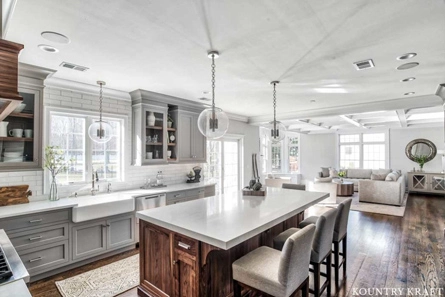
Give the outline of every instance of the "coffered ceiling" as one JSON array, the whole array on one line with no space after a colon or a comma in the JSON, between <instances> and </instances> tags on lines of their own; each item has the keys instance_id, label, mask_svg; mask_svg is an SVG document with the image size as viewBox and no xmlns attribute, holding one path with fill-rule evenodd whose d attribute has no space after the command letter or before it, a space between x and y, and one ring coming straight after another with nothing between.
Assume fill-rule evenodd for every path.
<instances>
[{"instance_id":1,"label":"coffered ceiling","mask_svg":"<svg viewBox=\"0 0 445 297\"><path fill-rule=\"evenodd\" d=\"M272 89L268 82L279 79L277 115L300 120L310 119L328 126L342 125L347 121L334 115L335 120L315 116L317 110L337 110L337 114L343 114L342 109L354 105L356 109L345 114L353 120L357 113L370 111L363 106L375 105L373 111L389 110L387 106L398 100L402 107L376 116L386 125L397 124L398 110L404 110L410 126L410 106L403 107L404 100L425 101L418 108L439 106L443 102L435 94L438 85L445 82L445 3L441 0L402 0L380 1L358 0L282 0L278 1L266 0L176 0L172 1L154 0L94 0L61 1L57 0L18 0L9 28L6 39L25 44L19 61L58 70L53 77L93 84L99 79L107 81L107 87L128 92L139 88L192 100L211 95L202 93L210 90L210 61L206 54L209 49L220 50L221 56L217 61L216 104L228 112L251 117L255 123L272 116ZM41 35L41 31L54 31L69 36L70 44L60 44L46 40ZM352 63L372 58L376 67L358 71ZM90 68L85 73L60 67L61 62L68 62ZM47 53L38 48L38 44L48 44L59 49L58 53ZM408 62L419 62L419 66L406 70L396 70L398 66ZM399 55L412 52L418 54L409 60L396 60ZM363 124L370 127L376 123L363 114ZM407 77L416 77L414 81L400 82ZM413 91L414 95L403 95Z\"/></svg>"}]
</instances>

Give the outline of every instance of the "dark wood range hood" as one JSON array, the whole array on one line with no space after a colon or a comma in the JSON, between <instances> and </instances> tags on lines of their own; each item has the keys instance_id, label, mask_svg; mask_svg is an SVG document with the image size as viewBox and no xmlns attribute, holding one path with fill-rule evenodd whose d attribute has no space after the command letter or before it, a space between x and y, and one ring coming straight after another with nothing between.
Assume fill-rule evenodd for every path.
<instances>
[{"instance_id":1,"label":"dark wood range hood","mask_svg":"<svg viewBox=\"0 0 445 297\"><path fill-rule=\"evenodd\" d=\"M18 56L20 52L24 47L23 45L2 39L0 39L0 121L4 120L24 99L18 94Z\"/></svg>"}]
</instances>

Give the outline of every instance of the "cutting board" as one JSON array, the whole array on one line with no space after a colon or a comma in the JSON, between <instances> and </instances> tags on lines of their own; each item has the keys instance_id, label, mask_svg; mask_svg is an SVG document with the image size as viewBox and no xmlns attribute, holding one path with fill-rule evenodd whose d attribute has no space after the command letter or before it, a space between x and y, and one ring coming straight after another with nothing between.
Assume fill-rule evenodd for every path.
<instances>
[{"instance_id":1,"label":"cutting board","mask_svg":"<svg viewBox=\"0 0 445 297\"><path fill-rule=\"evenodd\" d=\"M27 185L19 185L17 186L12 186L0 187L0 206L3 206L19 204L29 203L28 197L33 193L29 190L28 191L29 186Z\"/></svg>"}]
</instances>

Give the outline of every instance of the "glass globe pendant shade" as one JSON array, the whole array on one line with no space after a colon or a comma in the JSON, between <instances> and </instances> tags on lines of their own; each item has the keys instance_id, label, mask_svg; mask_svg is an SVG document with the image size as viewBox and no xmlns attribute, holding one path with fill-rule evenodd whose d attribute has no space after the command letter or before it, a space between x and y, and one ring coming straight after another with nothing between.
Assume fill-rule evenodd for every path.
<instances>
[{"instance_id":1,"label":"glass globe pendant shade","mask_svg":"<svg viewBox=\"0 0 445 297\"><path fill-rule=\"evenodd\" d=\"M229 125L229 121L228 117L225 112L221 109L216 107L209 107L201 112L198 118L198 129L203 135L209 139L217 139L223 136L227 132Z\"/></svg>"},{"instance_id":2,"label":"glass globe pendant shade","mask_svg":"<svg viewBox=\"0 0 445 297\"><path fill-rule=\"evenodd\" d=\"M270 121L266 126L266 128L270 130L270 133L268 135L269 139L274 143L276 143L281 141L284 139L285 135L286 128L284 124L283 124L279 121Z\"/></svg>"},{"instance_id":3,"label":"glass globe pendant shade","mask_svg":"<svg viewBox=\"0 0 445 297\"><path fill-rule=\"evenodd\" d=\"M89 137L94 141L98 143L103 143L108 142L111 138L112 127L109 123L102 121L95 121L95 122L91 124L88 130Z\"/></svg>"}]
</instances>

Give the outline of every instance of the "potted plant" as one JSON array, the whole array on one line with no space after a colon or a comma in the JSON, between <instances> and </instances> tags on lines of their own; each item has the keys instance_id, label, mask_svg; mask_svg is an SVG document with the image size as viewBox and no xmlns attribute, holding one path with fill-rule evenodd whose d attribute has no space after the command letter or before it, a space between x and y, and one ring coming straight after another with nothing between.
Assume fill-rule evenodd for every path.
<instances>
[{"instance_id":1,"label":"potted plant","mask_svg":"<svg viewBox=\"0 0 445 297\"><path fill-rule=\"evenodd\" d=\"M418 162L419 168L420 166L420 171L423 171L423 167L427 160L428 155L416 155L414 156L414 160L417 164Z\"/></svg>"},{"instance_id":2,"label":"potted plant","mask_svg":"<svg viewBox=\"0 0 445 297\"><path fill-rule=\"evenodd\" d=\"M49 195L49 200L54 201L59 200L58 194L56 177L60 172L64 171L68 168L68 164L65 159L64 152L57 146L46 146L45 148L44 167L50 171L52 179L51 181Z\"/></svg>"},{"instance_id":3,"label":"potted plant","mask_svg":"<svg viewBox=\"0 0 445 297\"><path fill-rule=\"evenodd\" d=\"M168 128L172 128L174 122L171 116L170 115L169 113L168 115L167 126Z\"/></svg>"},{"instance_id":4,"label":"potted plant","mask_svg":"<svg viewBox=\"0 0 445 297\"><path fill-rule=\"evenodd\" d=\"M342 170L338 172L338 176L340 177L340 181L343 182L343 178L346 177L346 171Z\"/></svg>"}]
</instances>

